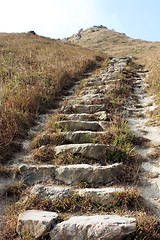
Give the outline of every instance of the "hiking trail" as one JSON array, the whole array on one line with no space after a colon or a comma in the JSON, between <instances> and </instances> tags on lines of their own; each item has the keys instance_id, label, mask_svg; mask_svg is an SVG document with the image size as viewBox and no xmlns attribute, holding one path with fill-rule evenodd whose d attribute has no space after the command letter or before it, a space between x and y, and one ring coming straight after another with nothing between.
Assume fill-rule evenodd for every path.
<instances>
[{"instance_id":1,"label":"hiking trail","mask_svg":"<svg viewBox=\"0 0 160 240\"><path fill-rule=\"evenodd\" d=\"M79 82L77 82L69 92L68 96L64 96L64 101L60 102L58 108L51 111L44 115L40 115L36 126L32 127L28 133L28 139L24 140L22 145L23 147L22 151L16 154L12 160L8 163L9 171L6 175L1 177L1 198L4 191L12 184L20 182L27 184L30 188L30 194L33 196L44 197L48 199L70 197L75 193L83 197L91 198L95 204L104 204L111 206L117 195L114 193L126 191L133 186L121 184L119 180L123 174L124 168L124 162L100 164L105 162L104 160L108 152L113 151L114 147L106 144L95 143L92 139L103 138L107 133L107 128L112 122L112 114L106 107L109 92L114 91L114 86L119 83L118 77L133 59L130 57L118 57L110 59L108 68L102 70L94 76L91 75ZM160 216L160 164L159 157L152 157L160 146L160 128L156 126L148 126L149 118L149 111L153 111L156 107L154 101L154 96L148 96L146 91L147 83L147 74L149 73L140 67L138 68L135 76L132 76L132 82L133 94L126 99L125 105L122 114L134 134L146 139L150 144L146 145L137 146L135 150L141 157L145 159L139 169L139 183L138 188L147 205L155 212L158 217ZM51 239L67 239L71 237L74 239L103 239L110 234L108 239L121 239L128 236L136 230L136 219L132 217L121 216L117 215L105 215L73 216L68 220L57 223L58 213L51 213L33 210L28 210L20 215L17 230L20 235L25 231L29 229L35 239L45 235L48 230ZM55 123L61 129L60 133L64 140L65 144L58 145L54 147L55 156L69 154L80 155L84 158L92 160L88 163L79 163L57 165L45 162L41 164L36 162L33 158L30 146L34 137L40 134L46 142L49 137L46 128L50 117L57 112L61 119ZM45 144L39 147L40 151L44 151L48 148ZM1 202L0 209L1 216L3 212L4 203ZM27 196L22 200L27 202ZM36 221L40 224L36 227Z\"/></svg>"}]
</instances>

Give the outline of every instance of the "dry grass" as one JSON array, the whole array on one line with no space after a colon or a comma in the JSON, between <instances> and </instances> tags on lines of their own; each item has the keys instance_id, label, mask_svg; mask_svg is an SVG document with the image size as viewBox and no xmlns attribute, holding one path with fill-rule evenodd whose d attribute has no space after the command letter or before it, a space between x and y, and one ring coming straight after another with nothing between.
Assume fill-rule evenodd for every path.
<instances>
[{"instance_id":1,"label":"dry grass","mask_svg":"<svg viewBox=\"0 0 160 240\"><path fill-rule=\"evenodd\" d=\"M148 89L149 93L155 96L156 106L157 104L157 109L153 110L155 111L148 114L150 114L150 118L152 119L153 123L158 122L159 125L160 123L160 56L160 49L159 49L157 58L154 57L156 56L151 55L149 60L147 64L147 66L150 70L149 76L148 78L148 82L149 86Z\"/></svg>"},{"instance_id":2,"label":"dry grass","mask_svg":"<svg viewBox=\"0 0 160 240\"><path fill-rule=\"evenodd\" d=\"M23 137L26 129L30 124L34 122L35 117L38 112L43 111L48 107L54 106L60 95L80 77L87 71L96 68L98 65L98 60L102 60L104 54L99 54L89 50L63 42L28 34L0 34L0 66L0 117L0 161L2 161L16 149L14 143L15 137Z\"/></svg>"}]
</instances>

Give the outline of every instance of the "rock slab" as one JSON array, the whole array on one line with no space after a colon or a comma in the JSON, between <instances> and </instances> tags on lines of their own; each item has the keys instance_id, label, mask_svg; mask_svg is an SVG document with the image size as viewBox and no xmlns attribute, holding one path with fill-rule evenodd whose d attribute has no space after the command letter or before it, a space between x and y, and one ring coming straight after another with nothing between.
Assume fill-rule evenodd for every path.
<instances>
[{"instance_id":1,"label":"rock slab","mask_svg":"<svg viewBox=\"0 0 160 240\"><path fill-rule=\"evenodd\" d=\"M91 188L81 189L77 191L80 196L88 198L91 198L94 203L108 206L108 207L113 205L116 200L118 199L118 194L116 193L124 192L124 188L113 188L109 187L111 188Z\"/></svg>"},{"instance_id":2,"label":"rock slab","mask_svg":"<svg viewBox=\"0 0 160 240\"><path fill-rule=\"evenodd\" d=\"M54 200L58 199L56 198L62 199L66 197L70 197L74 192L71 188L67 187L57 186L48 186L37 184L39 185L36 185L32 188L31 193L31 194L33 197L37 196L39 198L44 198Z\"/></svg>"},{"instance_id":3,"label":"rock slab","mask_svg":"<svg viewBox=\"0 0 160 240\"><path fill-rule=\"evenodd\" d=\"M46 232L50 230L51 226L55 223L58 217L58 214L54 212L43 211L39 210L27 210L19 215L17 226L17 231L19 235L24 236L27 234L27 235L31 235L29 236L34 239L38 239L43 236Z\"/></svg>"},{"instance_id":4,"label":"rock slab","mask_svg":"<svg viewBox=\"0 0 160 240\"><path fill-rule=\"evenodd\" d=\"M96 215L92 216L83 216L73 217L71 218L67 221L62 222L56 225L53 229L50 234L51 240L64 240L68 239L77 240L118 240L122 239L132 233L136 230L136 220L137 219L133 218L122 217L118 215Z\"/></svg>"},{"instance_id":5,"label":"rock slab","mask_svg":"<svg viewBox=\"0 0 160 240\"><path fill-rule=\"evenodd\" d=\"M101 131L103 130L99 124L99 122L91 121L75 121L69 120L71 121L64 120L66 121L61 121L56 124L63 130L66 131L66 130L69 131L78 131L83 130L88 131L86 130L91 131Z\"/></svg>"},{"instance_id":6,"label":"rock slab","mask_svg":"<svg viewBox=\"0 0 160 240\"><path fill-rule=\"evenodd\" d=\"M76 185L80 183L85 182L90 183L88 184L103 185L109 183L115 180L121 173L122 167L124 165L117 163L115 164L106 166L102 166L83 164L79 164L63 166L57 167L55 174L55 177L56 179L61 181L66 184Z\"/></svg>"},{"instance_id":7,"label":"rock slab","mask_svg":"<svg viewBox=\"0 0 160 240\"><path fill-rule=\"evenodd\" d=\"M102 144L87 143L83 144L72 144L56 146L55 149L55 155L68 153L72 152L74 154L79 154L85 157L86 158L90 158L99 160L100 159L105 159L106 155L106 145Z\"/></svg>"}]
</instances>

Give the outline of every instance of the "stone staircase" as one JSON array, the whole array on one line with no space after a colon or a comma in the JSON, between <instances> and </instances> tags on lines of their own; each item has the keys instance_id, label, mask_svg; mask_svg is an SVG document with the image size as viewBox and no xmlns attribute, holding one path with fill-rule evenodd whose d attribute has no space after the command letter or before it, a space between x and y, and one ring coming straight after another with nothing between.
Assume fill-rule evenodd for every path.
<instances>
[{"instance_id":1,"label":"stone staircase","mask_svg":"<svg viewBox=\"0 0 160 240\"><path fill-rule=\"evenodd\" d=\"M91 77L83 82L83 88L66 99L65 104L61 104L60 110L57 110L60 118L66 120L57 121L55 124L59 134L65 140L66 144L60 144L54 147L54 153L55 159L62 155L66 155L72 153L72 156L81 156L89 161L89 163L82 163L65 165L47 164L35 164L31 157L28 162L25 157L18 166L13 165L10 169L10 178L14 181L20 181L31 185L30 191L30 195L34 197L50 199L57 199L70 198L73 194L77 194L82 197L91 198L94 203L104 205L111 206L118 196L117 193L127 191L127 189L119 185L117 179L121 178L124 166L123 163L118 163L108 164L106 161L106 156L114 147L104 144L94 143L94 139L108 135L107 126L109 126L113 116L107 107L109 103L107 94L114 89L115 84L119 81L117 77L132 60L130 57L123 57L121 58L112 58L109 63L109 67L105 70L103 70L95 77ZM17 231L21 237L25 232L29 232L34 239L38 239L49 232L50 239L59 240L73 239L78 240L95 239L123 239L128 236L136 230L136 218L114 215L72 216L69 220L58 222L58 213L35 210L28 210L20 214L17 226ZM84 182L88 188L80 187ZM39 148L42 150L47 147L43 145ZM27 197L22 201L27 201ZM93 159L94 163L90 164Z\"/></svg>"}]
</instances>

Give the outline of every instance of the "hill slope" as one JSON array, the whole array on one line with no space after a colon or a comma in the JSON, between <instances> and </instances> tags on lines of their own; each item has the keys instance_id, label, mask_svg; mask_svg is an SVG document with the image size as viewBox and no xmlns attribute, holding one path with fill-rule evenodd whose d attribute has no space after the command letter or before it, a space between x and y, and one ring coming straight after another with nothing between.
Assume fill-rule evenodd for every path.
<instances>
[{"instance_id":1,"label":"hill slope","mask_svg":"<svg viewBox=\"0 0 160 240\"><path fill-rule=\"evenodd\" d=\"M97 59L101 59L100 55L94 52L72 44L47 38L46 38L31 34L2 34L1 32L0 37L0 101L0 161L2 161L6 155L10 155L12 149L15 149L14 138L18 136L23 136L25 128L29 126L34 120L37 112L43 111L48 107L54 105L58 96L62 94L66 88L70 86L73 82L87 71L95 67L97 63Z\"/></svg>"},{"instance_id":2,"label":"hill slope","mask_svg":"<svg viewBox=\"0 0 160 240\"><path fill-rule=\"evenodd\" d=\"M102 51L112 56L131 56L136 57L139 64L144 64L145 68L149 70L148 79L148 83L149 85L148 90L150 93L155 95L157 106L157 110L152 114L154 119L158 119L159 123L160 121L160 66L159 61L160 63L160 42L154 42L144 41L139 39L135 39L128 37L123 33L119 33L102 26L95 26L85 30L81 32L81 37L79 40L76 34L66 39L68 41L90 49L93 49L97 51Z\"/></svg>"},{"instance_id":3,"label":"hill slope","mask_svg":"<svg viewBox=\"0 0 160 240\"><path fill-rule=\"evenodd\" d=\"M123 33L119 33L115 31L102 26L95 26L91 28L89 28L81 32L81 37L82 38L78 39L77 34L74 35L69 38L67 38L67 41L89 48L100 51L106 52L109 54L116 56L130 56L128 55L137 56L141 54L141 55L149 51L150 52L154 52L160 47L160 43L155 43L132 38L128 37Z\"/></svg>"}]
</instances>

